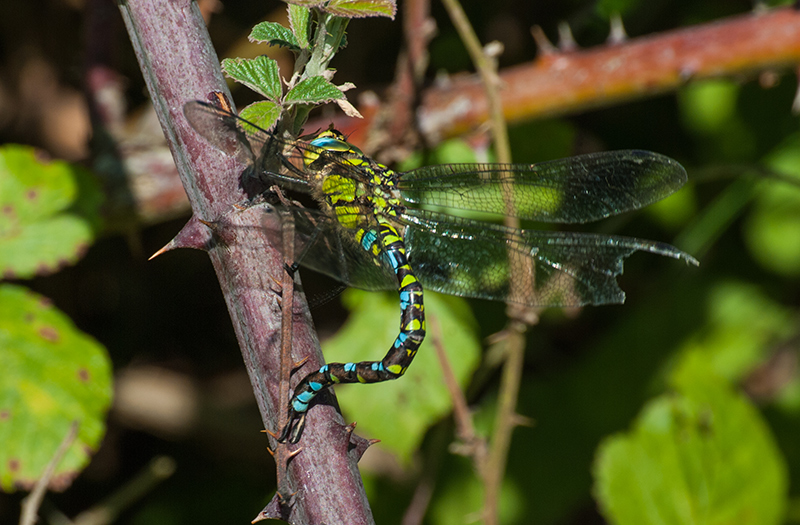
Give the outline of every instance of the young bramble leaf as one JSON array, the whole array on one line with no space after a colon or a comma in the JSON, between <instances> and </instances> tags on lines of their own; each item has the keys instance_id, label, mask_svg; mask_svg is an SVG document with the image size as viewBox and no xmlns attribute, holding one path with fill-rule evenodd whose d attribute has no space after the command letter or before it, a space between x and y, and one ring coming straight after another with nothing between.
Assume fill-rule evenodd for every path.
<instances>
[{"instance_id":1,"label":"young bramble leaf","mask_svg":"<svg viewBox=\"0 0 800 525\"><path fill-rule=\"evenodd\" d=\"M292 31L277 23L273 22L263 22L256 25L249 36L249 40L252 42L266 43L270 45L275 45L289 48L294 51L300 51L300 46Z\"/></svg>"},{"instance_id":2,"label":"young bramble leaf","mask_svg":"<svg viewBox=\"0 0 800 525\"><path fill-rule=\"evenodd\" d=\"M242 109L239 115L244 119L265 130L269 130L277 121L281 114L281 106L271 101L260 101L252 104Z\"/></svg>"},{"instance_id":3,"label":"young bramble leaf","mask_svg":"<svg viewBox=\"0 0 800 525\"><path fill-rule=\"evenodd\" d=\"M289 4L288 7L289 22L296 41L301 49L308 49L310 45L308 37L309 33L310 17L310 12L307 8L296 5Z\"/></svg>"},{"instance_id":4,"label":"young bramble leaf","mask_svg":"<svg viewBox=\"0 0 800 525\"><path fill-rule=\"evenodd\" d=\"M394 19L396 12L396 5L394 1L388 0L334 0L325 5L324 9L337 16L348 18L360 18L367 17L382 16Z\"/></svg>"},{"instance_id":5,"label":"young bramble leaf","mask_svg":"<svg viewBox=\"0 0 800 525\"><path fill-rule=\"evenodd\" d=\"M318 0L286 0L288 3L309 8L316 8L334 15L345 18L357 18L383 16L394 19L396 12L396 3L392 0L328 0L324 1Z\"/></svg>"},{"instance_id":6,"label":"young bramble leaf","mask_svg":"<svg viewBox=\"0 0 800 525\"><path fill-rule=\"evenodd\" d=\"M0 377L0 486L5 493L20 488L30 489L39 478L74 421L78 421L78 435L57 467L49 487L53 490L64 490L89 461L91 453L97 449L105 432L105 418L112 396L111 364L104 348L93 339L76 329L71 320L51 305L46 299L18 286L0 285L0 363L3 371Z\"/></svg>"},{"instance_id":7,"label":"young bramble leaf","mask_svg":"<svg viewBox=\"0 0 800 525\"><path fill-rule=\"evenodd\" d=\"M254 59L224 59L222 63L222 70L230 77L262 95L273 102L279 102L282 92L282 87L277 62L265 56L260 56Z\"/></svg>"},{"instance_id":8,"label":"young bramble leaf","mask_svg":"<svg viewBox=\"0 0 800 525\"><path fill-rule=\"evenodd\" d=\"M299 83L286 94L285 103L320 104L344 98L344 94L335 86L321 76L316 76L304 80Z\"/></svg>"}]
</instances>

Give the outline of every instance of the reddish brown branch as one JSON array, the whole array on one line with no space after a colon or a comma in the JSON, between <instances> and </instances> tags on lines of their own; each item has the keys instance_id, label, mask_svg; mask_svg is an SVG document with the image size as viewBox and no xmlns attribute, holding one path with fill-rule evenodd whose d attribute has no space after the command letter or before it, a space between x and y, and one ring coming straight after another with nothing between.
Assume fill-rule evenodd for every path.
<instances>
[{"instance_id":1,"label":"reddish brown branch","mask_svg":"<svg viewBox=\"0 0 800 525\"><path fill-rule=\"evenodd\" d=\"M500 75L505 87L502 92L506 119L512 122L573 113L592 107L601 107L674 89L693 79L739 75L800 64L800 11L782 7L762 14L749 14L651 36L632 39L626 43L599 47L581 51L564 50L546 55L533 62L501 70ZM487 121L486 102L481 84L476 75L459 75L451 78L447 85L432 87L422 93L422 103L417 113L420 125L430 143L477 127ZM147 187L148 191L135 193L136 206L142 219L151 223L174 215L186 202L171 184L136 184L135 179L160 170L163 177L171 177L154 166L158 161L154 159L144 170L138 162L128 167L128 173L136 187ZM362 121L342 116L334 119L334 124L357 144L366 145L368 129L373 123L370 117L381 114L381 106L360 109L368 120ZM326 128L330 121L308 123L308 129Z\"/></svg>"},{"instance_id":2,"label":"reddish brown branch","mask_svg":"<svg viewBox=\"0 0 800 525\"><path fill-rule=\"evenodd\" d=\"M694 79L750 74L765 69L789 67L800 63L800 10L782 8L759 14L749 14L651 36L633 39L625 43L578 51L545 54L534 62L505 69L500 74L504 84L501 93L506 120L512 122L577 112L588 108L604 106L672 90ZM481 82L474 74L455 77L445 86L431 88L424 93L418 115L420 128L431 142L470 130L488 119L487 103Z\"/></svg>"}]
</instances>

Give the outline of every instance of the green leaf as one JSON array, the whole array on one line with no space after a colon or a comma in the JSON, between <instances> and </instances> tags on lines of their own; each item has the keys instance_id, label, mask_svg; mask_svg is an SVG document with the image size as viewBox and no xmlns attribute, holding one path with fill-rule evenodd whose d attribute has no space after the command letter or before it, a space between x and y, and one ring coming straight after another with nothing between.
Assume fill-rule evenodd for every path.
<instances>
[{"instance_id":1,"label":"green leaf","mask_svg":"<svg viewBox=\"0 0 800 525\"><path fill-rule=\"evenodd\" d=\"M775 273L788 277L800 277L800 237L796 233L800 227L800 147L796 146L800 137L796 134L766 159L766 164L772 169L786 177L785 181L771 179L765 182L765 188L758 195L754 206L744 225L744 236L752 255L762 266Z\"/></svg>"},{"instance_id":2,"label":"green leaf","mask_svg":"<svg viewBox=\"0 0 800 525\"><path fill-rule=\"evenodd\" d=\"M676 370L680 370L682 360L702 359L713 373L733 383L740 381L760 363L768 358L774 346L795 336L798 331L797 324L791 311L767 297L757 286L733 281L716 284L708 295L707 320L702 330L688 341L681 350Z\"/></svg>"},{"instance_id":3,"label":"green leaf","mask_svg":"<svg viewBox=\"0 0 800 525\"><path fill-rule=\"evenodd\" d=\"M288 3L308 8L317 8L321 10L343 18L357 18L383 16L394 19L396 12L396 4L394 0L286 0Z\"/></svg>"},{"instance_id":4,"label":"green leaf","mask_svg":"<svg viewBox=\"0 0 800 525\"><path fill-rule=\"evenodd\" d=\"M648 206L645 211L649 215L657 220L660 225L674 231L678 231L697 216L698 205L693 185L687 185L680 190L667 197Z\"/></svg>"},{"instance_id":5,"label":"green leaf","mask_svg":"<svg viewBox=\"0 0 800 525\"><path fill-rule=\"evenodd\" d=\"M100 198L96 185L87 172L61 161L42 162L38 159L36 149L26 146L8 145L0 148L0 229L0 271L5 277L27 278L56 271L65 265L75 263L94 239L93 229L100 228L97 214Z\"/></svg>"},{"instance_id":6,"label":"green leaf","mask_svg":"<svg viewBox=\"0 0 800 525\"><path fill-rule=\"evenodd\" d=\"M272 22L261 22L254 27L248 39L252 42L266 43L270 45L275 45L285 47L294 50L299 50L300 46L292 31L278 23Z\"/></svg>"},{"instance_id":7,"label":"green leaf","mask_svg":"<svg viewBox=\"0 0 800 525\"><path fill-rule=\"evenodd\" d=\"M409 461L428 428L451 411L452 404L432 342L438 332L458 382L462 387L467 384L478 364L480 345L475 332L475 322L464 299L425 292L428 334L414 361L404 376L395 381L371 385L340 385L336 387L336 394L347 418L358 422L359 431L368 436L381 439L381 445L394 452L405 462ZM349 320L336 336L322 346L328 362L357 362L365 360L381 360L397 336L399 329L399 311L397 294L385 294L349 290L345 296L345 303L352 311Z\"/></svg>"},{"instance_id":8,"label":"green leaf","mask_svg":"<svg viewBox=\"0 0 800 525\"><path fill-rule=\"evenodd\" d=\"M282 92L282 86L279 74L278 65L276 61L265 56L260 56L254 59L224 59L222 63L222 69L228 76L252 89L273 102L279 102Z\"/></svg>"},{"instance_id":9,"label":"green leaf","mask_svg":"<svg viewBox=\"0 0 800 525\"><path fill-rule=\"evenodd\" d=\"M296 41L301 49L308 49L310 45L308 38L310 27L310 11L306 8L297 5L289 4L288 7L288 14L290 25Z\"/></svg>"},{"instance_id":10,"label":"green leaf","mask_svg":"<svg viewBox=\"0 0 800 525\"><path fill-rule=\"evenodd\" d=\"M648 404L638 418L630 432L613 436L600 445L594 466L595 492L604 515L610 523L622 525L672 524L677 525L701 524L706 525L752 524L767 525L781 523L787 490L787 474L783 459L761 415L744 396L734 392L727 382L700 365L690 372L687 368L678 384L678 394L660 396Z\"/></svg>"},{"instance_id":11,"label":"green leaf","mask_svg":"<svg viewBox=\"0 0 800 525\"><path fill-rule=\"evenodd\" d=\"M269 101L258 101L242 109L239 115L244 119L252 123L265 130L269 130L277 121L281 114L282 109L280 105Z\"/></svg>"},{"instance_id":12,"label":"green leaf","mask_svg":"<svg viewBox=\"0 0 800 525\"><path fill-rule=\"evenodd\" d=\"M0 488L7 492L20 488L30 488L40 476L74 421L79 421L78 435L56 470L50 489L64 490L89 461L91 452L96 451L105 432L104 418L111 401L111 365L104 348L94 340L76 329L69 318L55 308L44 298L18 286L5 285L0 288L0 398Z\"/></svg>"},{"instance_id":13,"label":"green leaf","mask_svg":"<svg viewBox=\"0 0 800 525\"><path fill-rule=\"evenodd\" d=\"M736 116L736 106L740 88L739 84L728 80L713 79L693 83L682 90L679 95L681 114L687 127L695 131L708 134L715 133L729 124Z\"/></svg>"},{"instance_id":14,"label":"green leaf","mask_svg":"<svg viewBox=\"0 0 800 525\"><path fill-rule=\"evenodd\" d=\"M286 94L285 103L302 104L319 104L335 100L344 98L344 94L335 86L321 76L316 76L306 79L300 82Z\"/></svg>"},{"instance_id":15,"label":"green leaf","mask_svg":"<svg viewBox=\"0 0 800 525\"><path fill-rule=\"evenodd\" d=\"M474 163L478 161L475 151L463 138L452 138L443 141L433 149L431 160L431 164L468 163Z\"/></svg>"}]
</instances>

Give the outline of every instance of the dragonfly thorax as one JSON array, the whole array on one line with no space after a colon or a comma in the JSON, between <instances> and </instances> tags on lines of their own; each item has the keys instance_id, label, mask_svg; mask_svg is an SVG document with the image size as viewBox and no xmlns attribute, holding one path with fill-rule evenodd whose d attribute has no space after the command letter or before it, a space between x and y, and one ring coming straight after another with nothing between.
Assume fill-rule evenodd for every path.
<instances>
[{"instance_id":1,"label":"dragonfly thorax","mask_svg":"<svg viewBox=\"0 0 800 525\"><path fill-rule=\"evenodd\" d=\"M366 156L360 149L346 141L341 133L334 129L330 129L321 133L307 143L310 147L304 152L304 161L308 172L310 184L316 189L317 198L323 208L347 229L362 229L376 224L376 217L383 215L396 216L401 205L400 196L396 186L398 176L396 172Z\"/></svg>"}]
</instances>

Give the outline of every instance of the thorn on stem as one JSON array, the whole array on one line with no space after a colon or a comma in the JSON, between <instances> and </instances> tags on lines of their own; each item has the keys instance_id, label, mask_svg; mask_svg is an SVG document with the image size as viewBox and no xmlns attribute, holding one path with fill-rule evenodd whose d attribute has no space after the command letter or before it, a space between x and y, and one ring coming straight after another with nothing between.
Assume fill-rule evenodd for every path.
<instances>
[{"instance_id":1,"label":"thorn on stem","mask_svg":"<svg viewBox=\"0 0 800 525\"><path fill-rule=\"evenodd\" d=\"M535 426L535 419L516 413L511 418L512 425L519 426L531 427Z\"/></svg>"},{"instance_id":2,"label":"thorn on stem","mask_svg":"<svg viewBox=\"0 0 800 525\"><path fill-rule=\"evenodd\" d=\"M179 248L190 248L208 251L212 240L212 235L208 230L215 230L216 226L216 222L208 222L193 216L184 226L173 239L149 258L150 260L168 251Z\"/></svg>"},{"instance_id":3,"label":"thorn on stem","mask_svg":"<svg viewBox=\"0 0 800 525\"><path fill-rule=\"evenodd\" d=\"M293 372L298 369L302 366L308 361L309 357L307 356L296 362L293 365L292 370Z\"/></svg>"},{"instance_id":4,"label":"thorn on stem","mask_svg":"<svg viewBox=\"0 0 800 525\"><path fill-rule=\"evenodd\" d=\"M504 50L504 46L502 42L494 40L488 43L483 47L483 52L487 57L492 59L496 59L502 54Z\"/></svg>"},{"instance_id":5,"label":"thorn on stem","mask_svg":"<svg viewBox=\"0 0 800 525\"><path fill-rule=\"evenodd\" d=\"M618 13L613 13L610 18L610 33L608 39L608 44L615 45L623 43L628 40L628 36L626 33L621 17Z\"/></svg>"},{"instance_id":6,"label":"thorn on stem","mask_svg":"<svg viewBox=\"0 0 800 525\"><path fill-rule=\"evenodd\" d=\"M166 245L157 251L152 255L148 258L148 261L152 260L158 256L169 251L174 248L171 247L171 242Z\"/></svg>"},{"instance_id":7,"label":"thorn on stem","mask_svg":"<svg viewBox=\"0 0 800 525\"><path fill-rule=\"evenodd\" d=\"M558 26L558 32L559 36L558 47L562 52L569 52L577 50L579 46L575 40L571 30L571 28L567 22L561 22Z\"/></svg>"},{"instance_id":8,"label":"thorn on stem","mask_svg":"<svg viewBox=\"0 0 800 525\"><path fill-rule=\"evenodd\" d=\"M531 29L532 36L542 56L554 55L558 53L557 49L549 40L542 29L539 25L534 25Z\"/></svg>"}]
</instances>

